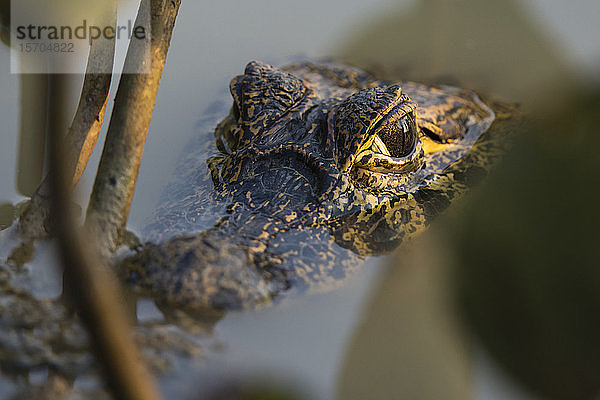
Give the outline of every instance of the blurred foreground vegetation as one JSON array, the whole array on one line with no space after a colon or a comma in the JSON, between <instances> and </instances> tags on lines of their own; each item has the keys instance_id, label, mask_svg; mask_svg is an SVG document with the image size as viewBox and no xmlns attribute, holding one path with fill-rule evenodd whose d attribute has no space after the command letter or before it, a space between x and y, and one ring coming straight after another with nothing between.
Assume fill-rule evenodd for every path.
<instances>
[{"instance_id":1,"label":"blurred foreground vegetation","mask_svg":"<svg viewBox=\"0 0 600 400\"><path fill-rule=\"evenodd\" d=\"M401 248L371 300L364 323L351 340L339 381L338 399L380 398L462 399L482 396L477 353L480 347L530 394L552 399L592 399L600 393L600 320L600 265L597 247L600 213L597 209L600 159L596 150L597 118L600 113L600 93L567 66L563 53L522 12L517 1L467 0L422 0L408 11L399 8L357 34L340 53L343 59L388 79L405 79L470 87L490 98L498 98L521 103L531 122L498 167L464 204L454 208L409 251Z\"/></svg>"},{"instance_id":2,"label":"blurred foreground vegetation","mask_svg":"<svg viewBox=\"0 0 600 400\"><path fill-rule=\"evenodd\" d=\"M562 115L539 122L523 137L488 181L484 189L472 198L452 241L455 257L457 292L461 308L470 326L496 359L525 384L550 398L563 399L588 399L600 394L600 342L600 267L598 245L600 218L598 208L600 160L594 144L597 137L597 117L600 113L600 93L583 98L565 107Z\"/></svg>"}]
</instances>

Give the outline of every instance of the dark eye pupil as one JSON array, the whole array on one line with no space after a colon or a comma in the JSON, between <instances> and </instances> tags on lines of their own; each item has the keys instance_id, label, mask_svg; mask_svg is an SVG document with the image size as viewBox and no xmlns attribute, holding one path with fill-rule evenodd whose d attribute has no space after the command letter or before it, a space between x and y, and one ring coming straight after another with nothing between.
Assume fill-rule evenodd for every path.
<instances>
[{"instance_id":1,"label":"dark eye pupil","mask_svg":"<svg viewBox=\"0 0 600 400\"><path fill-rule=\"evenodd\" d=\"M398 158L410 155L414 147L417 138L416 125L414 119L410 116L405 116L400 120L393 124L390 124L384 127L378 134L381 139L389 151L391 156Z\"/></svg>"}]
</instances>

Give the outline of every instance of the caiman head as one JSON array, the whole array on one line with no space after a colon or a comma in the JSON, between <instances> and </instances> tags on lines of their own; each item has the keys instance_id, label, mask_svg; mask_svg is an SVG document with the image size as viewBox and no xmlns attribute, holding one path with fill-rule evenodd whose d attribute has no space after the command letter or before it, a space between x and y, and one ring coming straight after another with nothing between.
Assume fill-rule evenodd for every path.
<instances>
[{"instance_id":1,"label":"caiman head","mask_svg":"<svg viewBox=\"0 0 600 400\"><path fill-rule=\"evenodd\" d=\"M330 69L326 66L314 67L309 75L304 67L290 68L285 71L256 61L247 64L244 74L233 78L230 88L234 101L230 114L215 129L217 145L222 154L209 160L214 182L220 190L234 202L242 203L252 213L264 213L279 230L300 226L327 225L337 243L360 254L377 254L391 250L403 239L418 232L465 187L451 168L467 154L476 140L490 126L495 114L471 92L448 87L434 88L408 82L401 83L380 81L370 78L354 79L352 70ZM460 166L463 172L468 166Z\"/></svg>"}]
</instances>

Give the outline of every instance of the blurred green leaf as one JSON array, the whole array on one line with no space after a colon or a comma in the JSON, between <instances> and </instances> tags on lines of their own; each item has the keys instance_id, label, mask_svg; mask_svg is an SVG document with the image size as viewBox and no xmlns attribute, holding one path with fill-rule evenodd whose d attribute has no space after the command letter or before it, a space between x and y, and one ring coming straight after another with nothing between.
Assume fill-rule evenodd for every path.
<instances>
[{"instance_id":1,"label":"blurred green leaf","mask_svg":"<svg viewBox=\"0 0 600 400\"><path fill-rule=\"evenodd\" d=\"M288 389L282 387L276 383L265 383L259 382L248 384L233 381L228 383L227 386L217 390L207 397L211 400L215 399L222 400L297 400L301 398Z\"/></svg>"},{"instance_id":2,"label":"blurred green leaf","mask_svg":"<svg viewBox=\"0 0 600 400\"><path fill-rule=\"evenodd\" d=\"M566 67L561 54L556 48L556 44L523 10L521 1L515 0L496 1L468 0L420 0L409 9L399 6L373 22L366 28L349 35L348 42L339 54L343 60L376 73L379 78L396 80L400 79L449 84L472 88L514 101L535 100L539 95L552 94L576 84L577 79Z\"/></svg>"},{"instance_id":3,"label":"blurred green leaf","mask_svg":"<svg viewBox=\"0 0 600 400\"><path fill-rule=\"evenodd\" d=\"M480 193L472 199L455 237L457 290L459 300L469 325L495 359L524 384L551 399L589 399L600 394L600 290L600 268L598 248L600 217L598 210L600 159L595 146L597 139L597 117L600 111L600 95L563 106L561 117L547 118L534 126L506 158Z\"/></svg>"}]
</instances>

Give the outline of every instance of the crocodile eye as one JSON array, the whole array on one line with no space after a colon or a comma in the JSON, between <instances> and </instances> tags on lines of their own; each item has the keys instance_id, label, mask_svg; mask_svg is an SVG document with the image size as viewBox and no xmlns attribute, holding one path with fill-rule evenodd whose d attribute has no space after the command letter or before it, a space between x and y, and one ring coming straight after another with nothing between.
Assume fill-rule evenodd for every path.
<instances>
[{"instance_id":1,"label":"crocodile eye","mask_svg":"<svg viewBox=\"0 0 600 400\"><path fill-rule=\"evenodd\" d=\"M350 171L355 180L365 187L376 188L388 188L392 186L402 185L407 180L410 173L417 170L422 165L423 155L422 147L416 122L415 109L399 117L393 115L374 128L370 137L359 150L353 161Z\"/></svg>"},{"instance_id":2,"label":"crocodile eye","mask_svg":"<svg viewBox=\"0 0 600 400\"><path fill-rule=\"evenodd\" d=\"M374 141L374 151L396 158L402 158L408 156L414 151L418 135L414 114L411 113L398 120L385 126L377 132L377 135Z\"/></svg>"},{"instance_id":3,"label":"crocodile eye","mask_svg":"<svg viewBox=\"0 0 600 400\"><path fill-rule=\"evenodd\" d=\"M423 153L416 123L417 104L402 92L400 85L390 85L364 89L350 96L342 102L328 120L330 132L334 135L337 164L341 171L347 172L356 183L366 188L387 188L400 185L408 179L410 174L422 167Z\"/></svg>"}]
</instances>

